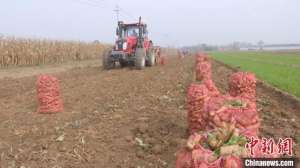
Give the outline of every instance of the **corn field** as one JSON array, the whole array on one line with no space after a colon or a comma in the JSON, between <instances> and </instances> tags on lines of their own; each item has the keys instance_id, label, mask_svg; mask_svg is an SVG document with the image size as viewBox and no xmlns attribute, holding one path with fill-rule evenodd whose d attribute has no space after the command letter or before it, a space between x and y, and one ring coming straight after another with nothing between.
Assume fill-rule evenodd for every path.
<instances>
[{"instance_id":1,"label":"corn field","mask_svg":"<svg viewBox=\"0 0 300 168\"><path fill-rule=\"evenodd\" d=\"M68 61L77 61L81 60L97 58L101 56L109 47L108 45L102 44L98 42L90 43L81 42L73 41L62 41L43 39L31 39L8 37L0 37L0 67L19 66L23 65L26 66L34 65L53 64L62 63Z\"/></svg>"}]
</instances>

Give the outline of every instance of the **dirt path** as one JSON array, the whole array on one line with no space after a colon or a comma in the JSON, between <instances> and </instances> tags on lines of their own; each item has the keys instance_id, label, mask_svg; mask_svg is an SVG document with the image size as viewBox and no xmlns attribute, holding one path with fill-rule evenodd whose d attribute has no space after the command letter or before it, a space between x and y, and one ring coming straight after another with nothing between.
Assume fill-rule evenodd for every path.
<instances>
[{"instance_id":1,"label":"dirt path","mask_svg":"<svg viewBox=\"0 0 300 168\"><path fill-rule=\"evenodd\" d=\"M184 105L186 88L193 80L193 57L182 60L176 59L169 60L166 66L158 66L141 71L126 69L119 69L108 71L101 71L99 67L76 68L65 72L60 72L55 74L61 81L60 85L65 107L65 112L52 115L40 115L35 113L36 108L35 85L36 76L22 77L16 79L6 78L0 80L0 168L24 166L34 168L53 168L92 168L104 167L111 168L118 167L122 168L153 167L173 167L176 152L184 142L186 127L186 119ZM280 99L268 92L258 87L261 117L263 121L261 132L266 136L284 137L291 136L299 143L299 116L295 115L298 111L287 103L281 104ZM213 75L217 84L223 91L226 87L226 80L231 71L215 62L213 66L214 70Z\"/></svg>"}]
</instances>

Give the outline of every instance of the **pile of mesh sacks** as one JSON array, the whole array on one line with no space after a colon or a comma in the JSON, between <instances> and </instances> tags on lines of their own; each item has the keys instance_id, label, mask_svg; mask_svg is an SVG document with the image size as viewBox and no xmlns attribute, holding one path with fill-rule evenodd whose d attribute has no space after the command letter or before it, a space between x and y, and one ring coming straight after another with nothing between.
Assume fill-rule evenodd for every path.
<instances>
[{"instance_id":1,"label":"pile of mesh sacks","mask_svg":"<svg viewBox=\"0 0 300 168\"><path fill-rule=\"evenodd\" d=\"M243 135L239 135L237 129L235 129L234 125L229 125L229 124L217 129L204 132L194 133L188 138L187 143L181 150L177 152L176 168L238 168L242 166L241 157L247 157L248 154L244 147L247 141Z\"/></svg>"},{"instance_id":2,"label":"pile of mesh sacks","mask_svg":"<svg viewBox=\"0 0 300 168\"><path fill-rule=\"evenodd\" d=\"M38 103L38 107L37 112L40 113L53 113L62 112L63 110L63 103L60 97L59 87L59 83L58 79L50 75L39 75L36 82L36 86Z\"/></svg>"},{"instance_id":3,"label":"pile of mesh sacks","mask_svg":"<svg viewBox=\"0 0 300 168\"><path fill-rule=\"evenodd\" d=\"M207 125L208 113L204 113L204 107L211 98L220 96L220 92L219 91L212 80L211 75L211 65L207 58L204 54L200 53L199 53L196 58L196 67L195 65L196 73L196 80L201 81L201 83L196 83L192 84L188 87L187 96L188 121L189 133L191 134L199 130L204 130Z\"/></svg>"},{"instance_id":4,"label":"pile of mesh sacks","mask_svg":"<svg viewBox=\"0 0 300 168\"><path fill-rule=\"evenodd\" d=\"M258 137L259 119L256 107L256 79L253 74L244 72L238 72L231 75L229 79L229 93L222 95L212 80L211 64L207 56L203 53L196 54L196 62L195 66L196 74L196 81L188 87L187 94L187 109L188 113L187 117L188 121L189 139L188 137L187 145L177 152L176 168L219 168L223 167L228 168L238 168L242 167L241 161L240 157L250 157L249 153L245 148L245 144L250 137ZM259 146L251 157L272 157L261 154Z\"/></svg>"},{"instance_id":5,"label":"pile of mesh sacks","mask_svg":"<svg viewBox=\"0 0 300 168\"><path fill-rule=\"evenodd\" d=\"M234 123L245 136L254 136L258 134L259 120L256 108L256 80L254 74L243 72L237 72L232 75L229 80L229 93L224 95L221 94L212 80L211 68L211 64L205 54L199 53L196 58L196 80L199 82L191 84L188 88L187 95L188 123L190 134L200 130L208 130L220 127L223 122L228 123Z\"/></svg>"}]
</instances>

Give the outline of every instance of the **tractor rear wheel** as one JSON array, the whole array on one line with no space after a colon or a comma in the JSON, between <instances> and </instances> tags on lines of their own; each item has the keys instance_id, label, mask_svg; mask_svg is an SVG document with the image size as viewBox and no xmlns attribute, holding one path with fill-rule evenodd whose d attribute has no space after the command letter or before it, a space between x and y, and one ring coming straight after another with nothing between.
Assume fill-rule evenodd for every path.
<instances>
[{"instance_id":1,"label":"tractor rear wheel","mask_svg":"<svg viewBox=\"0 0 300 168\"><path fill-rule=\"evenodd\" d=\"M103 69L106 70L110 69L114 67L114 63L110 58L111 52L110 51L108 52L103 55L102 62Z\"/></svg>"},{"instance_id":2,"label":"tractor rear wheel","mask_svg":"<svg viewBox=\"0 0 300 168\"><path fill-rule=\"evenodd\" d=\"M155 54L153 49L150 49L147 53L147 58L148 58L147 62L147 66L151 66L150 67L155 65Z\"/></svg>"},{"instance_id":3,"label":"tractor rear wheel","mask_svg":"<svg viewBox=\"0 0 300 168\"><path fill-rule=\"evenodd\" d=\"M135 64L136 68L140 70L144 68L145 66L145 62L146 52L144 48L137 48L135 52Z\"/></svg>"}]
</instances>

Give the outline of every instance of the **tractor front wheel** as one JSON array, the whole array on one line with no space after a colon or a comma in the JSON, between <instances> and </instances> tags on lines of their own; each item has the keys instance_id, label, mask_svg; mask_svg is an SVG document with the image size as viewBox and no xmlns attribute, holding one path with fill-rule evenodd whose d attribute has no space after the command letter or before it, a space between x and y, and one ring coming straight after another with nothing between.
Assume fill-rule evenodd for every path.
<instances>
[{"instance_id":1,"label":"tractor front wheel","mask_svg":"<svg viewBox=\"0 0 300 168\"><path fill-rule=\"evenodd\" d=\"M135 52L135 64L136 68L140 70L144 68L145 66L145 62L146 52L144 48L137 48Z\"/></svg>"},{"instance_id":2,"label":"tractor front wheel","mask_svg":"<svg viewBox=\"0 0 300 168\"><path fill-rule=\"evenodd\" d=\"M114 63L110 58L111 52L108 52L104 54L102 60L102 65L104 70L106 70L110 69L114 67Z\"/></svg>"},{"instance_id":3,"label":"tractor front wheel","mask_svg":"<svg viewBox=\"0 0 300 168\"><path fill-rule=\"evenodd\" d=\"M147 62L147 66L151 66L150 67L155 65L155 54L153 49L150 49L147 54L147 58L148 58Z\"/></svg>"}]
</instances>

